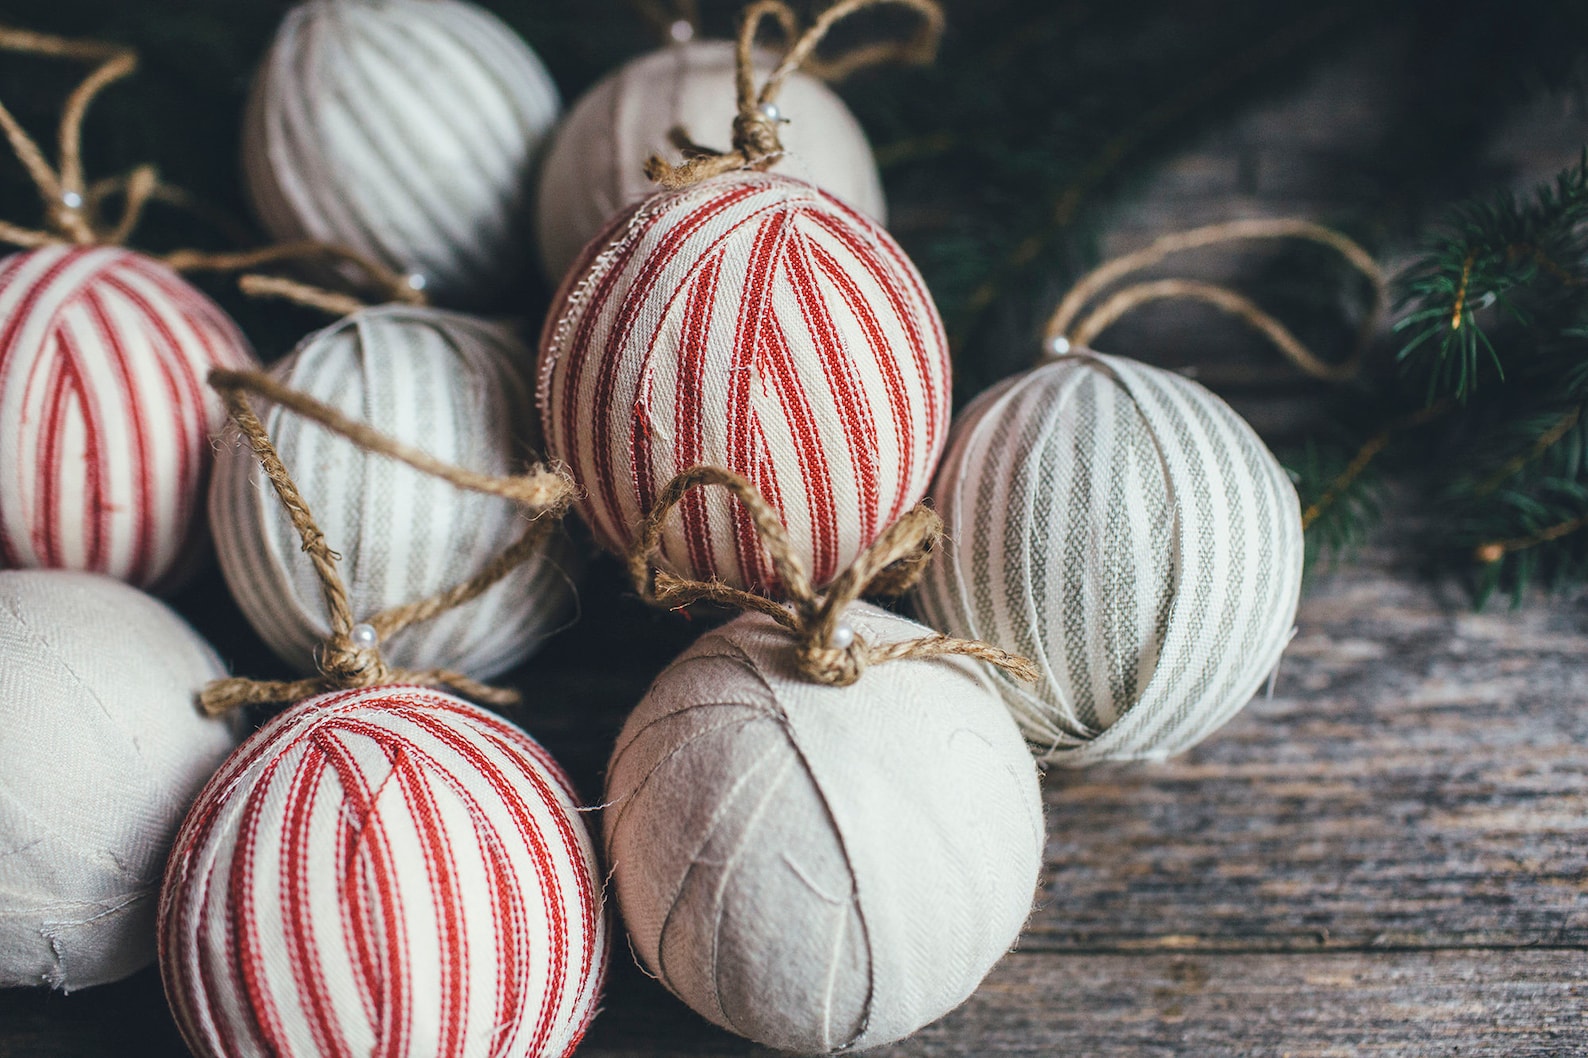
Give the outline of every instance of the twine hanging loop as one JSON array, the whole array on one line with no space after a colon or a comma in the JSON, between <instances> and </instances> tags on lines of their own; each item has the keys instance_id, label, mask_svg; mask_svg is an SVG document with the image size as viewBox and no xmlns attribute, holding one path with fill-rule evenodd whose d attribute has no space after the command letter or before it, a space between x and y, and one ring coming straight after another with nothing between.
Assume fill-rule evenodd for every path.
<instances>
[{"instance_id":1,"label":"twine hanging loop","mask_svg":"<svg viewBox=\"0 0 1588 1058\"><path fill-rule=\"evenodd\" d=\"M202 707L213 716L247 704L293 702L322 692L397 683L451 687L467 697L492 705L512 705L520 699L516 691L490 686L448 669L408 670L391 666L382 656L378 644L410 625L459 607L489 590L534 553L573 500L576 491L568 477L539 465L518 476L493 476L457 467L393 438L257 371L212 370L208 384L220 394L235 425L258 457L294 527L320 581L331 630L318 655L319 676L297 681L259 681L237 677L214 681L201 692ZM362 448L406 464L461 488L508 499L525 509L530 522L520 539L467 581L428 598L383 611L363 621L356 621L337 564L341 556L332 550L252 406L249 393L301 415Z\"/></svg>"},{"instance_id":2,"label":"twine hanging loop","mask_svg":"<svg viewBox=\"0 0 1588 1058\"><path fill-rule=\"evenodd\" d=\"M766 169L784 153L777 127L783 120L775 104L784 82L801 68L834 80L862 67L886 61L927 62L934 58L946 19L936 0L841 0L822 13L803 34L798 34L798 18L784 0L755 0L743 14L736 43L735 70L737 104L730 150L718 151L693 143L684 130L673 128L668 136L685 154L685 162L676 166L656 155L645 163L645 176L673 190L737 169ZM833 59L819 59L814 53L834 25L861 10L889 4L905 7L920 16L921 26L909 40L864 45ZM769 20L776 22L791 46L759 89L755 83L754 45L762 23Z\"/></svg>"},{"instance_id":3,"label":"twine hanging loop","mask_svg":"<svg viewBox=\"0 0 1588 1058\"><path fill-rule=\"evenodd\" d=\"M1354 240L1330 228L1302 219L1250 219L1209 225L1163 236L1144 248L1103 263L1078 281L1061 301L1046 326L1043 341L1044 355L1062 355L1075 347L1091 347L1096 337L1134 309L1157 300L1189 300L1203 302L1240 320L1267 339L1287 359L1308 376L1330 382L1346 382L1359 372L1363 355L1383 319L1388 305L1388 281L1374 258ZM1346 359L1334 363L1317 356L1281 322L1237 290L1193 279L1173 278L1134 283L1115 291L1083 316L1088 305L1124 277L1153 266L1172 255L1204 247L1243 241L1264 241L1295 238L1331 248L1367 279L1373 290L1372 306L1358 329L1353 349Z\"/></svg>"},{"instance_id":4,"label":"twine hanging loop","mask_svg":"<svg viewBox=\"0 0 1588 1058\"><path fill-rule=\"evenodd\" d=\"M893 524L822 592L817 591L777 512L750 481L727 469L698 465L679 474L667 484L643 522L628 559L629 573L641 597L663 608L680 608L701 600L767 615L793 634L796 666L809 679L832 687L855 684L869 666L910 658L922 659L947 655L967 656L993 664L1018 679L1032 682L1039 674L1031 661L982 642L937 635L883 645L871 645L844 620L845 610L865 593L900 594L912 587L930 559L932 547L943 529L937 514L921 504ZM717 485L730 491L749 516L790 600L788 605L715 581L690 580L660 568L657 562L663 530L670 511L694 488Z\"/></svg>"}]
</instances>

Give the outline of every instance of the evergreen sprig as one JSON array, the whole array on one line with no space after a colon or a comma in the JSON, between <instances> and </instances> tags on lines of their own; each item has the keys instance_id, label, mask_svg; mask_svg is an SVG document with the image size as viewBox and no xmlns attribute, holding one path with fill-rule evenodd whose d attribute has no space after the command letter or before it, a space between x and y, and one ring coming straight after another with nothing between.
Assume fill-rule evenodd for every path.
<instances>
[{"instance_id":1,"label":"evergreen sprig","mask_svg":"<svg viewBox=\"0 0 1588 1058\"><path fill-rule=\"evenodd\" d=\"M1428 552L1473 573L1474 596L1480 605L1498 590L1519 602L1532 585L1561 590L1588 582L1588 157L1587 153L1530 197L1496 196L1457 207L1429 250L1399 281L1403 317L1395 329L1406 336L1396 358L1400 369L1377 393L1380 419L1389 433L1417 426L1417 442L1398 445L1378 468L1401 478L1428 503ZM1310 548L1337 552L1358 542L1372 512L1343 492L1309 528Z\"/></svg>"}]
</instances>

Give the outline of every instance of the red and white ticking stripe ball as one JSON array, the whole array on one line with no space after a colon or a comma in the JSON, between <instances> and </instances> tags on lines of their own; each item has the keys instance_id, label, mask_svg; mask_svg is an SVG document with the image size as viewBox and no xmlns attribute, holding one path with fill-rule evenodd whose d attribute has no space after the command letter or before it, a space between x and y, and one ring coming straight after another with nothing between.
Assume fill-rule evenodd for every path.
<instances>
[{"instance_id":1,"label":"red and white ticking stripe ball","mask_svg":"<svg viewBox=\"0 0 1588 1058\"><path fill-rule=\"evenodd\" d=\"M895 242L874 221L808 183L748 170L717 177L679 191L658 194L615 220L568 275L543 332L538 393L549 456L565 464L586 494L579 509L604 547L624 551L659 490L678 472L700 463L725 467L747 477L778 510L818 584L833 577L922 496L942 447L949 417L950 366L940 320L920 275ZM663 539L665 561L677 573L767 591L777 590L772 566L747 516L725 493L713 490L686 496Z\"/></svg>"},{"instance_id":2,"label":"red and white ticking stripe ball","mask_svg":"<svg viewBox=\"0 0 1588 1058\"><path fill-rule=\"evenodd\" d=\"M422 688L392 686L311 697L275 719L241 747L207 785L177 836L162 891L159 922L160 964L168 1000L189 1047L202 1058L381 1055L430 1058L560 1056L575 1048L595 1011L609 953L595 853L568 780L539 744L507 722L450 695Z\"/></svg>"},{"instance_id":3,"label":"red and white ticking stripe ball","mask_svg":"<svg viewBox=\"0 0 1588 1058\"><path fill-rule=\"evenodd\" d=\"M104 573L143 587L166 588L187 568L203 528L198 515L211 461L209 437L224 421L223 407L204 383L211 367L243 368L255 363L247 341L221 309L162 263L121 248L59 246L16 253L0 262L0 564L7 568L62 568Z\"/></svg>"}]
</instances>

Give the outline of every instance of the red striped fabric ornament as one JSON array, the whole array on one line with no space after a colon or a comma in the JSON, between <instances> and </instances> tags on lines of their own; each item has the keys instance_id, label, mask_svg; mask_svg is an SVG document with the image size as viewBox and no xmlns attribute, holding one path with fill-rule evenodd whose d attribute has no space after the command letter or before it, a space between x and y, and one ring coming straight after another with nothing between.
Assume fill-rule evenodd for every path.
<instances>
[{"instance_id":1,"label":"red striped fabric ornament","mask_svg":"<svg viewBox=\"0 0 1588 1058\"><path fill-rule=\"evenodd\" d=\"M166 873L159 915L160 966L169 1002L188 1045L199 1058L380 1055L430 1058L560 1056L573 1051L595 1011L607 966L608 944L596 858L570 783L544 749L520 729L453 696L424 688L390 686L316 696L277 717L241 747L206 786L179 832Z\"/></svg>"},{"instance_id":2,"label":"red striped fabric ornament","mask_svg":"<svg viewBox=\"0 0 1588 1058\"><path fill-rule=\"evenodd\" d=\"M142 587L169 588L187 571L203 531L199 508L211 461L209 437L225 421L224 409L203 381L211 367L248 368L256 363L247 341L221 309L170 269L149 257L120 248L55 245L12 255L0 262L0 564L7 568L62 568L105 573Z\"/></svg>"},{"instance_id":3,"label":"red striped fabric ornament","mask_svg":"<svg viewBox=\"0 0 1588 1058\"><path fill-rule=\"evenodd\" d=\"M949 415L950 366L941 323L922 278L897 244L874 221L810 184L774 174L743 170L655 196L617 218L569 273L543 331L538 393L549 457L566 465L585 493L578 509L604 547L625 552L657 493L676 473L700 463L722 466L748 478L777 509L818 585L831 579L922 496L941 451ZM683 576L775 592L776 575L749 519L725 492L689 494L662 540L666 565Z\"/></svg>"}]
</instances>

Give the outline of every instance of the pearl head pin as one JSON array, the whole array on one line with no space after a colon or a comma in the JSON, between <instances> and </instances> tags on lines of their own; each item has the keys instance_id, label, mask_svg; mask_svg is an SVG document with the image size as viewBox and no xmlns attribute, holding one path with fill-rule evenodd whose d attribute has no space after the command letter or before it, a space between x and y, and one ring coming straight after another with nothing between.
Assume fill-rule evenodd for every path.
<instances>
[{"instance_id":1,"label":"pearl head pin","mask_svg":"<svg viewBox=\"0 0 1588 1058\"><path fill-rule=\"evenodd\" d=\"M680 44L689 42L694 38L695 32L693 24L685 19L680 19L671 23L669 27L669 36L675 42Z\"/></svg>"},{"instance_id":2,"label":"pearl head pin","mask_svg":"<svg viewBox=\"0 0 1588 1058\"><path fill-rule=\"evenodd\" d=\"M782 123L788 121L782 115L780 109L775 103L769 102L760 105L758 109L760 114L768 121L774 123Z\"/></svg>"},{"instance_id":3,"label":"pearl head pin","mask_svg":"<svg viewBox=\"0 0 1588 1058\"><path fill-rule=\"evenodd\" d=\"M427 279L423 274L415 272L408 274L405 278L406 285L411 289L415 291L423 291L427 285Z\"/></svg>"},{"instance_id":4,"label":"pearl head pin","mask_svg":"<svg viewBox=\"0 0 1588 1058\"><path fill-rule=\"evenodd\" d=\"M846 650L854 644L856 634L852 626L847 623L841 622L834 625L830 639L830 643L833 648L841 650Z\"/></svg>"},{"instance_id":5,"label":"pearl head pin","mask_svg":"<svg viewBox=\"0 0 1588 1058\"><path fill-rule=\"evenodd\" d=\"M374 627L367 623L357 623L350 629L349 638L354 646L361 649L369 649L375 647L378 642L378 635Z\"/></svg>"},{"instance_id":6,"label":"pearl head pin","mask_svg":"<svg viewBox=\"0 0 1588 1058\"><path fill-rule=\"evenodd\" d=\"M70 209L79 209L83 204L83 198L78 192L72 191L67 191L62 195L62 200L65 206Z\"/></svg>"},{"instance_id":7,"label":"pearl head pin","mask_svg":"<svg viewBox=\"0 0 1588 1058\"><path fill-rule=\"evenodd\" d=\"M1072 345L1069 339L1063 335L1055 335L1049 342L1049 351L1051 355L1058 356L1063 356L1067 354L1071 351Z\"/></svg>"}]
</instances>

